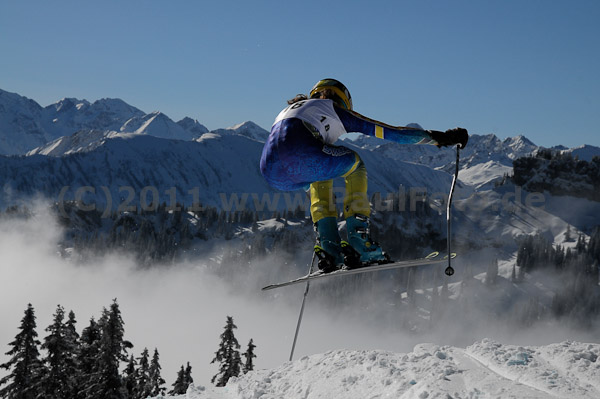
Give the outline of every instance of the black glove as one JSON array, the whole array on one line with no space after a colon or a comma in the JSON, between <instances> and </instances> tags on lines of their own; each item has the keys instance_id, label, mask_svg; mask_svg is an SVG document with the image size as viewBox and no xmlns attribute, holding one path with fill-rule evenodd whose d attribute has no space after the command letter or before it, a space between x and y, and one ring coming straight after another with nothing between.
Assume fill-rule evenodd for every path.
<instances>
[{"instance_id":1,"label":"black glove","mask_svg":"<svg viewBox=\"0 0 600 399\"><path fill-rule=\"evenodd\" d=\"M459 145L459 149L463 149L466 145L468 141L468 133L466 129L456 127L458 128L447 130L446 132L434 131L430 131L431 136L433 140L437 142L436 146L441 147Z\"/></svg>"}]
</instances>

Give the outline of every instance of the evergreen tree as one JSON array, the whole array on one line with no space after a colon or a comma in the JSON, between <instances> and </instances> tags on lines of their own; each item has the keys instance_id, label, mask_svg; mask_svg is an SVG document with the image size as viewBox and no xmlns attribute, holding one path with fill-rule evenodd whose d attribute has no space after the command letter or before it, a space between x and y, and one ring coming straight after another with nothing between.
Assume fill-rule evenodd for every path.
<instances>
[{"instance_id":1,"label":"evergreen tree","mask_svg":"<svg viewBox=\"0 0 600 399\"><path fill-rule=\"evenodd\" d=\"M173 388L170 392L169 390L169 395L181 395L186 393L187 388L184 384L184 375L185 373L183 365L182 365L177 375L177 377L176 381L172 384Z\"/></svg>"},{"instance_id":2,"label":"evergreen tree","mask_svg":"<svg viewBox=\"0 0 600 399\"><path fill-rule=\"evenodd\" d=\"M111 305L110 310L104 309L103 314L99 322L101 333L99 344L100 351L94 366L94 371L91 376L89 383L89 389L86 399L123 399L123 388L119 368L121 362L128 361L127 350L132 347L131 343L124 340L124 324L116 298Z\"/></svg>"},{"instance_id":3,"label":"evergreen tree","mask_svg":"<svg viewBox=\"0 0 600 399\"><path fill-rule=\"evenodd\" d=\"M161 376L161 367L159 361L159 354L157 349L155 348L149 370L149 377L150 395L155 396L164 395L166 389L161 386L165 384L165 380Z\"/></svg>"},{"instance_id":4,"label":"evergreen tree","mask_svg":"<svg viewBox=\"0 0 600 399\"><path fill-rule=\"evenodd\" d=\"M79 370L75 380L76 388L76 392L75 399L82 399L86 398L89 387L89 382L94 372L95 365L100 353L100 344L101 332L100 327L93 317L91 317L89 327L84 328L81 335L79 352L77 358L77 362Z\"/></svg>"},{"instance_id":5,"label":"evergreen tree","mask_svg":"<svg viewBox=\"0 0 600 399\"><path fill-rule=\"evenodd\" d=\"M77 322L73 311L70 311L68 315L68 319L65 324L65 335L68 341L72 343L77 350L80 344L80 337L76 330L76 326Z\"/></svg>"},{"instance_id":6,"label":"evergreen tree","mask_svg":"<svg viewBox=\"0 0 600 399\"><path fill-rule=\"evenodd\" d=\"M77 332L76 327L77 322L76 320L75 313L71 310L68 315L68 318L65 324L65 340L68 346L71 350L66 358L65 368L65 372L69 377L70 383L69 381L70 388L69 397L73 399L77 399L78 387L78 383L77 383L80 371L80 365L78 360L81 348L80 336Z\"/></svg>"},{"instance_id":7,"label":"evergreen tree","mask_svg":"<svg viewBox=\"0 0 600 399\"><path fill-rule=\"evenodd\" d=\"M71 399L74 394L75 384L74 379L77 368L75 362L76 351L77 349L73 334L72 327L68 328L64 320L65 313L63 307L59 305L54 315L53 322L46 330L49 334L44 340L42 348L47 351L47 355L44 361L47 367L47 371L41 381L41 390L43 397L50 397L58 399Z\"/></svg>"},{"instance_id":8,"label":"evergreen tree","mask_svg":"<svg viewBox=\"0 0 600 399\"><path fill-rule=\"evenodd\" d=\"M186 365L185 371L183 377L183 382L185 389L186 391L188 387L188 386L193 383L193 379L191 375L191 372L192 368L189 362L187 362L187 367Z\"/></svg>"},{"instance_id":9,"label":"evergreen tree","mask_svg":"<svg viewBox=\"0 0 600 399\"><path fill-rule=\"evenodd\" d=\"M145 347L139 359L139 366L136 373L137 377L137 388L135 398L142 399L150 396L151 387L150 384L150 368L149 351Z\"/></svg>"},{"instance_id":10,"label":"evergreen tree","mask_svg":"<svg viewBox=\"0 0 600 399\"><path fill-rule=\"evenodd\" d=\"M225 386L230 378L240 376L241 360L239 350L240 346L236 338L235 338L233 330L237 328L233 322L233 318L227 315L227 321L224 332L220 335L221 341L220 346L215 357L210 363L220 362L219 372L211 379L212 384L216 381L216 386L221 387Z\"/></svg>"},{"instance_id":11,"label":"evergreen tree","mask_svg":"<svg viewBox=\"0 0 600 399\"><path fill-rule=\"evenodd\" d=\"M257 346L253 344L253 339L251 339L248 344L247 350L246 351L243 355L245 358L245 362L243 366L243 373L245 374L254 369L253 358L256 358L256 355L254 354L254 350Z\"/></svg>"},{"instance_id":12,"label":"evergreen tree","mask_svg":"<svg viewBox=\"0 0 600 399\"><path fill-rule=\"evenodd\" d=\"M29 303L21 323L20 329L22 331L16 335L15 340L8 344L13 348L5 354L11 357L9 361L0 365L1 368L11 371L8 375L0 379L0 387L4 386L0 391L0 397L7 399L31 399L36 398L38 394L37 390L42 376L45 372L42 362L40 361L38 349L40 342L37 337L34 307Z\"/></svg>"},{"instance_id":13,"label":"evergreen tree","mask_svg":"<svg viewBox=\"0 0 600 399\"><path fill-rule=\"evenodd\" d=\"M136 362L133 355L131 355L127 366L124 371L124 380L123 378L124 388L126 393L126 397L130 399L134 399L137 391L137 375Z\"/></svg>"}]
</instances>

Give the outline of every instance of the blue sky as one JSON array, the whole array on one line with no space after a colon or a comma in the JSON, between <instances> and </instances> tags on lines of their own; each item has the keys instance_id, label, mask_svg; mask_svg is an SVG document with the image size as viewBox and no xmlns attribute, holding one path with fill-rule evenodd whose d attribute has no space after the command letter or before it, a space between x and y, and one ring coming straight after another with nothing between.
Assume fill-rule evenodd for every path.
<instances>
[{"instance_id":1,"label":"blue sky","mask_svg":"<svg viewBox=\"0 0 600 399\"><path fill-rule=\"evenodd\" d=\"M352 94L356 111L394 125L417 122L429 129L443 130L460 125L477 134L494 133L502 138L523 134L540 146L600 144L600 1L503 0L499 1L349 1L103 1L3 1L0 6L0 88L31 98L44 106L69 96L92 101L103 97L120 98L146 112L160 110L176 121L189 115L213 130L251 120L268 129L287 98L309 90L318 79L332 76L346 83Z\"/></svg>"}]
</instances>

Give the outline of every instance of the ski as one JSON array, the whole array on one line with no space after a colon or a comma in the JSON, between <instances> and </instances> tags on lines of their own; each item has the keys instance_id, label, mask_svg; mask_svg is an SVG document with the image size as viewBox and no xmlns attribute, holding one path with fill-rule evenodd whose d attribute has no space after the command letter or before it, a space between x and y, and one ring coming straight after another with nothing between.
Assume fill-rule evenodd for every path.
<instances>
[{"instance_id":1,"label":"ski","mask_svg":"<svg viewBox=\"0 0 600 399\"><path fill-rule=\"evenodd\" d=\"M343 276L380 271L418 266L441 264L447 262L448 256L439 257L440 252L434 252L424 258L380 264L371 265L352 269L341 269L328 273L324 273L320 270L315 272L290 281L268 285L262 288L262 291L265 291L286 286L297 284L323 278L330 277ZM456 253L452 253L451 256L452 259L456 257Z\"/></svg>"}]
</instances>

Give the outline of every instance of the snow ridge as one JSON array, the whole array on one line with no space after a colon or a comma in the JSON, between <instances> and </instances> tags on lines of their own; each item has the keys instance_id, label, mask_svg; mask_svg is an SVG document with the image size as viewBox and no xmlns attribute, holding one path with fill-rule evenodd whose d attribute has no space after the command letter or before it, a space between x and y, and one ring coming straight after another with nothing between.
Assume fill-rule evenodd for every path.
<instances>
[{"instance_id":1,"label":"snow ridge","mask_svg":"<svg viewBox=\"0 0 600 399\"><path fill-rule=\"evenodd\" d=\"M232 378L225 388L203 387L190 387L185 397L189 399L212 398L246 399L261 398L311 399L324 398L360 399L365 398L463 398L567 398L572 399L600 397L599 383L600 379L600 344L566 342L544 346L521 347L501 344L489 339L485 339L464 349L450 346L440 346L433 344L418 344L410 353L396 353L373 350L356 351L336 350L317 355L307 356L293 362L287 362L274 369L253 371L238 378Z\"/></svg>"}]
</instances>

